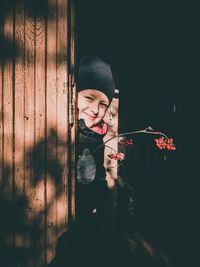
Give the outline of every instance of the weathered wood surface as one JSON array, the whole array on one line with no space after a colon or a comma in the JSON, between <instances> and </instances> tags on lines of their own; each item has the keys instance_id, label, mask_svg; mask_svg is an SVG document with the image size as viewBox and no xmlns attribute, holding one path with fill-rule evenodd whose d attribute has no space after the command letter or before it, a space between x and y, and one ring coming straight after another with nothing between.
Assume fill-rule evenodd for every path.
<instances>
[{"instance_id":1,"label":"weathered wood surface","mask_svg":"<svg viewBox=\"0 0 200 267\"><path fill-rule=\"evenodd\" d=\"M2 46L0 53L0 61L1 65L0 72L0 202L1 214L0 225L2 249L0 263L3 262L5 266L17 266L38 267L51 261L54 256L57 237L68 227L68 218L74 218L74 186L71 194L72 176L69 183L69 174L75 174L68 167L73 168L74 156L71 160L69 149L75 133L74 128L69 128L69 120L68 57L68 53L73 58L68 41L72 42L68 35L69 19L68 0L63 0L8 0L6 4L1 4L1 30L0 34Z\"/></svg>"}]
</instances>

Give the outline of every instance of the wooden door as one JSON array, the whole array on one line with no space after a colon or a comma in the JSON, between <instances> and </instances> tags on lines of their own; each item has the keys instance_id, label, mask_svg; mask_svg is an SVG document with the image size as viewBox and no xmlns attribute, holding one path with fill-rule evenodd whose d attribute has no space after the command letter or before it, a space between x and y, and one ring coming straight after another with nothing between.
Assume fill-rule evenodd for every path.
<instances>
[{"instance_id":1,"label":"wooden door","mask_svg":"<svg viewBox=\"0 0 200 267\"><path fill-rule=\"evenodd\" d=\"M74 93L73 81L74 57L73 0L8 0L0 4L1 40L0 63L0 153L0 214L1 253L0 266L17 266L38 267L51 261L54 255L57 237L68 228L69 222L73 220L75 211L74 198L74 157L75 129L74 118L72 113Z\"/></svg>"}]
</instances>

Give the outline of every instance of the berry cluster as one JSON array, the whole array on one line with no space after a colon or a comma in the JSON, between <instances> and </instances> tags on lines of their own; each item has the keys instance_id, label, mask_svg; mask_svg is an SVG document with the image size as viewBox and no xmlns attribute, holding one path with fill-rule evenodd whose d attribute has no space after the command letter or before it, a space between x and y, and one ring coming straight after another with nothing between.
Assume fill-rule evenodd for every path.
<instances>
[{"instance_id":1,"label":"berry cluster","mask_svg":"<svg viewBox=\"0 0 200 267\"><path fill-rule=\"evenodd\" d=\"M166 138L162 137L158 139L155 139L156 145L159 149L164 150L162 149L172 150L176 150L176 148L173 142L173 138Z\"/></svg>"},{"instance_id":2,"label":"berry cluster","mask_svg":"<svg viewBox=\"0 0 200 267\"><path fill-rule=\"evenodd\" d=\"M123 153L119 153L115 152L117 153L111 153L107 156L110 158L116 160L124 160L124 154Z\"/></svg>"},{"instance_id":3,"label":"berry cluster","mask_svg":"<svg viewBox=\"0 0 200 267\"><path fill-rule=\"evenodd\" d=\"M119 146L123 146L126 147L130 145L133 145L133 140L131 139L121 139L123 140L119 140L118 143Z\"/></svg>"}]
</instances>

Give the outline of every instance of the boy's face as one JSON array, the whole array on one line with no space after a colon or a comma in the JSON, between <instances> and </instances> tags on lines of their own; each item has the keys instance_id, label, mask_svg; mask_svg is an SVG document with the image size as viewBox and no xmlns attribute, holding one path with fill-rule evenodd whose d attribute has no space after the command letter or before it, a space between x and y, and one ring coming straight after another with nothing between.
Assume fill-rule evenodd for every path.
<instances>
[{"instance_id":1,"label":"boy's face","mask_svg":"<svg viewBox=\"0 0 200 267\"><path fill-rule=\"evenodd\" d=\"M84 90L79 92L78 95L78 103L79 115L79 119L84 119L85 123L88 128L90 128L95 125L102 121L105 115L107 109L109 105L109 101L106 95L100 91L93 89L86 89Z\"/></svg>"}]
</instances>

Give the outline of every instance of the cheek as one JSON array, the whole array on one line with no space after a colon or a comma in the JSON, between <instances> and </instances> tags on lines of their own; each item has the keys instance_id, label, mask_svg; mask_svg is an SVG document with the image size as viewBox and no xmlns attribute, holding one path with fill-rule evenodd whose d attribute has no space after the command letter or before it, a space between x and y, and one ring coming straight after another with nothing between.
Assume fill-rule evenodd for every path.
<instances>
[{"instance_id":1,"label":"cheek","mask_svg":"<svg viewBox=\"0 0 200 267\"><path fill-rule=\"evenodd\" d=\"M99 114L99 116L98 117L103 119L106 113L106 110L104 109L100 109Z\"/></svg>"},{"instance_id":2,"label":"cheek","mask_svg":"<svg viewBox=\"0 0 200 267\"><path fill-rule=\"evenodd\" d=\"M82 96L78 94L77 103L78 108L80 108L84 105L85 101L84 97L82 97Z\"/></svg>"},{"instance_id":3,"label":"cheek","mask_svg":"<svg viewBox=\"0 0 200 267\"><path fill-rule=\"evenodd\" d=\"M82 105L82 100L78 98L77 105L78 108L80 109Z\"/></svg>"},{"instance_id":4,"label":"cheek","mask_svg":"<svg viewBox=\"0 0 200 267\"><path fill-rule=\"evenodd\" d=\"M79 110L80 111L86 108L86 104L84 100L79 100L77 106Z\"/></svg>"}]
</instances>

